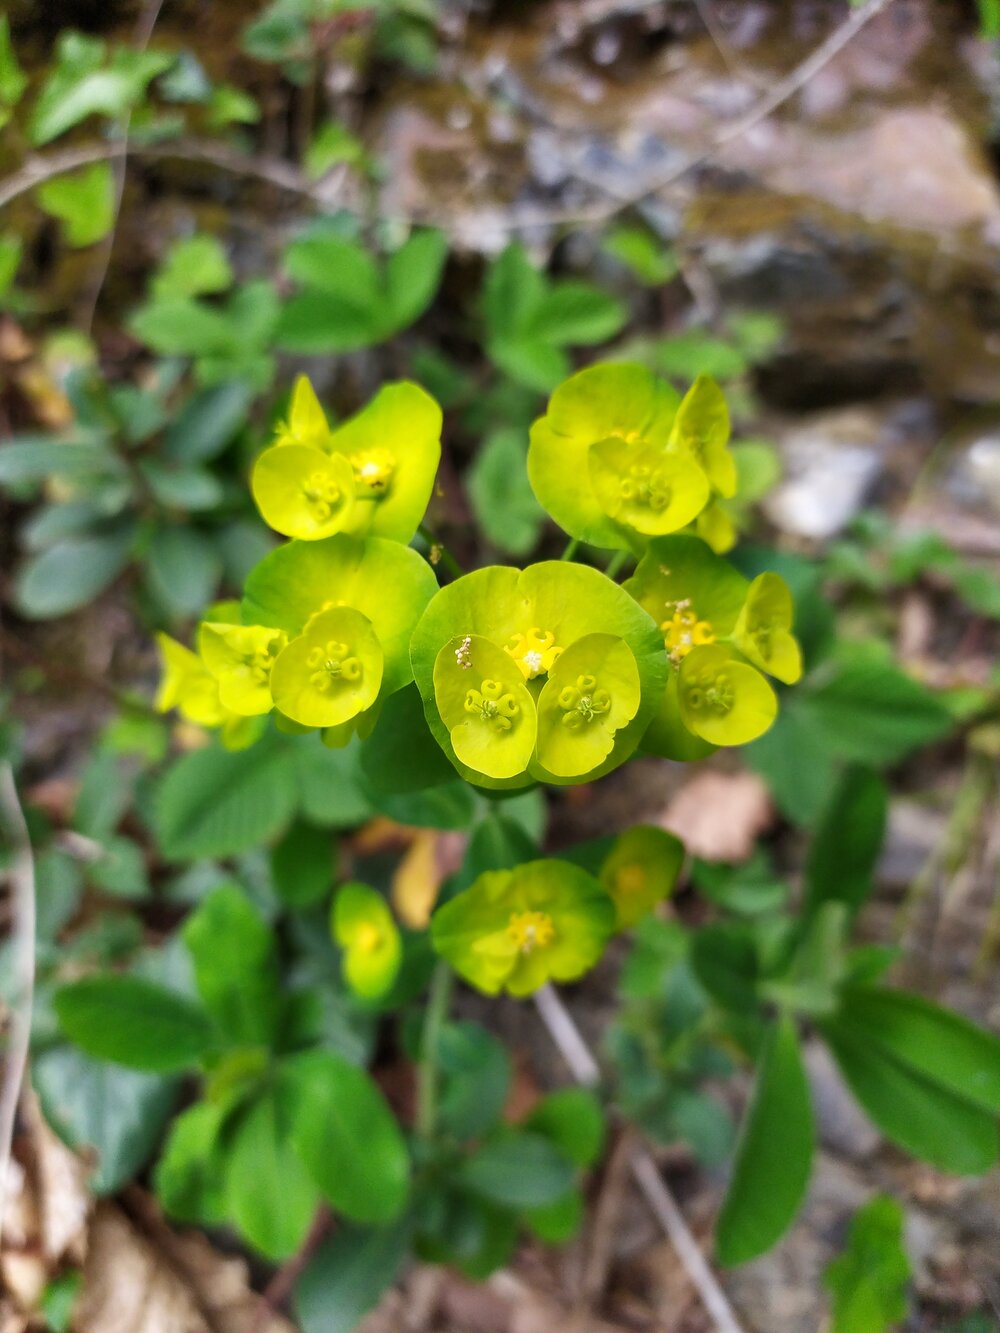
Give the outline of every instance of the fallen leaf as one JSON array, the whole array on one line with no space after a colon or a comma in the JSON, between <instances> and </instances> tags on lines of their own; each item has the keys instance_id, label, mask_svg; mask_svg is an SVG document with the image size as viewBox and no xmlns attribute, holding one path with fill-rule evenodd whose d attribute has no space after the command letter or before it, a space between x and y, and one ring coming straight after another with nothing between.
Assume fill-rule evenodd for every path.
<instances>
[{"instance_id":1,"label":"fallen leaf","mask_svg":"<svg viewBox=\"0 0 1000 1333\"><path fill-rule=\"evenodd\" d=\"M773 824L774 810L767 787L757 775L745 772L729 773L705 770L692 777L673 798L658 821L661 827L681 838L689 853L705 860L737 863L746 860L752 854L756 839Z\"/></svg>"}]
</instances>

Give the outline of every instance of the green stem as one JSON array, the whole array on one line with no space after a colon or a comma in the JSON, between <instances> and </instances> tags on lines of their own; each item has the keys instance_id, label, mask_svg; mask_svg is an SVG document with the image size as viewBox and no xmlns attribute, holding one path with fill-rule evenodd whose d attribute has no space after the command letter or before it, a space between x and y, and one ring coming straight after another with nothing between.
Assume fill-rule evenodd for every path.
<instances>
[{"instance_id":1,"label":"green stem","mask_svg":"<svg viewBox=\"0 0 1000 1333\"><path fill-rule=\"evenodd\" d=\"M624 566L629 557L629 552L625 550L616 551L606 566L605 572L608 578L614 579Z\"/></svg>"},{"instance_id":2,"label":"green stem","mask_svg":"<svg viewBox=\"0 0 1000 1333\"><path fill-rule=\"evenodd\" d=\"M454 975L447 962L439 961L432 976L421 1037L421 1049L417 1073L416 1130L423 1139L433 1137L437 1116L438 1094L438 1076L437 1049L442 1028L447 1018L453 986Z\"/></svg>"},{"instance_id":3,"label":"green stem","mask_svg":"<svg viewBox=\"0 0 1000 1333\"><path fill-rule=\"evenodd\" d=\"M575 538L570 540L560 557L560 561L569 561L573 560L580 546L580 542Z\"/></svg>"},{"instance_id":4,"label":"green stem","mask_svg":"<svg viewBox=\"0 0 1000 1333\"><path fill-rule=\"evenodd\" d=\"M432 565L442 563L455 578L463 577L464 571L458 561L445 544L435 537L425 524L420 524L419 532L429 546L429 560Z\"/></svg>"}]
</instances>

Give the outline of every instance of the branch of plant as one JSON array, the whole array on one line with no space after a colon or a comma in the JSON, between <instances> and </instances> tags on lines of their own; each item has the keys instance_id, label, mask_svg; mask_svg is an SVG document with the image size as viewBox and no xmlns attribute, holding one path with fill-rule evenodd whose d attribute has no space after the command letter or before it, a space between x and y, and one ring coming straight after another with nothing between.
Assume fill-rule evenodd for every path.
<instances>
[{"instance_id":1,"label":"branch of plant","mask_svg":"<svg viewBox=\"0 0 1000 1333\"><path fill-rule=\"evenodd\" d=\"M8 1039L0 1091L0 1239L2 1235L8 1195L9 1169L18 1106L27 1068L34 1000L36 907L34 859L28 826L19 797L11 763L6 759L0 765L0 823L12 855L8 876L13 904L14 982Z\"/></svg>"},{"instance_id":2,"label":"branch of plant","mask_svg":"<svg viewBox=\"0 0 1000 1333\"><path fill-rule=\"evenodd\" d=\"M114 195L111 226L106 236L102 238L97 269L91 283L81 324L87 335L91 332L97 308L110 266L124 193L127 169L128 140L132 114L130 109L121 118L118 129L123 151L114 163ZM161 10L164 0L147 0L137 21L134 37L134 49L140 54L147 48Z\"/></svg>"},{"instance_id":3,"label":"branch of plant","mask_svg":"<svg viewBox=\"0 0 1000 1333\"><path fill-rule=\"evenodd\" d=\"M419 528L419 534L427 543L429 548L428 558L432 566L442 564L454 577L459 578L463 576L464 572L460 563L448 547L433 534L426 524L421 524Z\"/></svg>"},{"instance_id":4,"label":"branch of plant","mask_svg":"<svg viewBox=\"0 0 1000 1333\"><path fill-rule=\"evenodd\" d=\"M447 1018L453 987L454 976L450 967L446 962L439 960L432 975L421 1037L421 1047L417 1070L417 1100L415 1126L420 1137L427 1139L433 1136L437 1118L439 1071L437 1054L441 1031Z\"/></svg>"},{"instance_id":5,"label":"branch of plant","mask_svg":"<svg viewBox=\"0 0 1000 1333\"><path fill-rule=\"evenodd\" d=\"M665 1233L672 1244L718 1333L744 1333L725 1294L711 1270L697 1241L687 1225L648 1148L639 1142L633 1152L630 1163L631 1174ZM562 1055L575 1080L583 1086L594 1087L600 1082L600 1070L595 1057L555 988L548 984L534 994L536 1007L554 1043Z\"/></svg>"}]
</instances>

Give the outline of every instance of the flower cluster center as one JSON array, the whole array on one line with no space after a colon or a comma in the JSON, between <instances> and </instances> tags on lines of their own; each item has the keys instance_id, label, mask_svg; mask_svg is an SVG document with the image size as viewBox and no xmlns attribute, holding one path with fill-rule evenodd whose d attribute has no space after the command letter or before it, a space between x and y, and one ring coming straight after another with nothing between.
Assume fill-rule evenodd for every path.
<instances>
[{"instance_id":1,"label":"flower cluster center","mask_svg":"<svg viewBox=\"0 0 1000 1333\"><path fill-rule=\"evenodd\" d=\"M302 492L316 519L321 522L330 518L336 507L343 497L341 488L327 471L317 470L310 474L302 485Z\"/></svg>"},{"instance_id":2,"label":"flower cluster center","mask_svg":"<svg viewBox=\"0 0 1000 1333\"><path fill-rule=\"evenodd\" d=\"M668 654L672 662L677 663L685 657L695 647L714 643L716 638L713 627L708 620L700 619L692 607L689 599L684 599L666 604L668 611L673 608L672 614L660 624Z\"/></svg>"},{"instance_id":3,"label":"flower cluster center","mask_svg":"<svg viewBox=\"0 0 1000 1333\"><path fill-rule=\"evenodd\" d=\"M388 488L396 467L396 457L389 451L383 448L378 448L352 455L350 459L356 481L366 487L375 494L383 494Z\"/></svg>"},{"instance_id":4,"label":"flower cluster center","mask_svg":"<svg viewBox=\"0 0 1000 1333\"><path fill-rule=\"evenodd\" d=\"M620 494L624 500L646 507L658 512L667 508L671 500L672 492L665 473L646 464L633 464L620 482Z\"/></svg>"},{"instance_id":5,"label":"flower cluster center","mask_svg":"<svg viewBox=\"0 0 1000 1333\"><path fill-rule=\"evenodd\" d=\"M563 650L556 645L554 632L547 630L543 631L535 625L526 634L516 633L505 646L505 652L515 661L526 680L530 680L550 670Z\"/></svg>"},{"instance_id":6,"label":"flower cluster center","mask_svg":"<svg viewBox=\"0 0 1000 1333\"><path fill-rule=\"evenodd\" d=\"M353 942L355 948L365 954L371 954L377 951L383 940L382 931L373 922L362 922L358 927Z\"/></svg>"},{"instance_id":7,"label":"flower cluster center","mask_svg":"<svg viewBox=\"0 0 1000 1333\"><path fill-rule=\"evenodd\" d=\"M580 675L573 686L566 686L559 692L558 705L563 711L562 724L571 730L579 730L586 726L596 718L608 712L611 706L611 697L607 690L598 687L596 678L591 675Z\"/></svg>"},{"instance_id":8,"label":"flower cluster center","mask_svg":"<svg viewBox=\"0 0 1000 1333\"><path fill-rule=\"evenodd\" d=\"M724 715L732 709L734 701L733 688L728 676L724 673L714 674L708 670L696 675L685 689L685 699L688 706L695 711L705 711Z\"/></svg>"},{"instance_id":9,"label":"flower cluster center","mask_svg":"<svg viewBox=\"0 0 1000 1333\"><path fill-rule=\"evenodd\" d=\"M507 928L507 934L522 954L529 954L537 947L544 947L550 944L556 935L551 916L547 913L536 911L525 911L511 915Z\"/></svg>"},{"instance_id":10,"label":"flower cluster center","mask_svg":"<svg viewBox=\"0 0 1000 1333\"><path fill-rule=\"evenodd\" d=\"M520 712L520 706L512 693L506 690L501 682L490 679L483 679L479 689L471 689L467 692L464 703L465 711L492 725L499 733L511 730Z\"/></svg>"},{"instance_id":11,"label":"flower cluster center","mask_svg":"<svg viewBox=\"0 0 1000 1333\"><path fill-rule=\"evenodd\" d=\"M310 684L323 694L340 684L354 684L361 680L363 672L362 665L357 656L352 655L349 645L341 642L330 640L323 646L316 646L308 653L306 663L311 672Z\"/></svg>"}]
</instances>

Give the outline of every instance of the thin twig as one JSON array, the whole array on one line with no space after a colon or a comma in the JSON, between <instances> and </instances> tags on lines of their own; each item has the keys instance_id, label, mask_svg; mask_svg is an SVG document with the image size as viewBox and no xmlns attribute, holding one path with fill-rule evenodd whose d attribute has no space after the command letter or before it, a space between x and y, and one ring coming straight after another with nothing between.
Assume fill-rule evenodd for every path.
<instances>
[{"instance_id":1,"label":"thin twig","mask_svg":"<svg viewBox=\"0 0 1000 1333\"><path fill-rule=\"evenodd\" d=\"M672 1244L718 1333L744 1333L726 1296L712 1272L696 1239L688 1227L649 1150L641 1143L635 1147L630 1164L633 1177ZM585 1086L595 1087L600 1082L600 1071L596 1059L555 989L547 984L534 994L536 1007L552 1038L577 1082Z\"/></svg>"},{"instance_id":2,"label":"thin twig","mask_svg":"<svg viewBox=\"0 0 1000 1333\"><path fill-rule=\"evenodd\" d=\"M126 182L128 141L133 111L130 107L121 118L118 127L123 151L114 164L114 194L111 225L102 241L97 270L93 277L81 320L81 327L89 335L92 329L98 303L106 281L111 262ZM133 42L136 53L141 54L147 49L164 0L147 0L137 22Z\"/></svg>"},{"instance_id":3,"label":"thin twig","mask_svg":"<svg viewBox=\"0 0 1000 1333\"><path fill-rule=\"evenodd\" d=\"M127 144L121 140L93 143L30 157L19 170L0 184L0 209L43 182L95 162L114 159L127 154L152 160L177 159L204 163L229 173L260 180L288 193L304 197L319 205L330 204L321 182L311 183L293 166L280 159L248 156L219 143L187 139L181 139L169 143L153 144Z\"/></svg>"},{"instance_id":4,"label":"thin twig","mask_svg":"<svg viewBox=\"0 0 1000 1333\"><path fill-rule=\"evenodd\" d=\"M264 1333L293 1291L299 1278L316 1251L329 1234L333 1225L333 1217L327 1205L319 1205L308 1232L299 1248L274 1273L263 1292L250 1328L250 1333Z\"/></svg>"},{"instance_id":5,"label":"thin twig","mask_svg":"<svg viewBox=\"0 0 1000 1333\"><path fill-rule=\"evenodd\" d=\"M8 1196L9 1168L18 1105L26 1071L30 1041L34 995L36 914L35 869L29 830L18 794L11 763L5 759L0 765L0 821L12 853L9 875L14 912L15 991L13 996L9 1035L0 1088L0 1239L2 1234Z\"/></svg>"}]
</instances>

